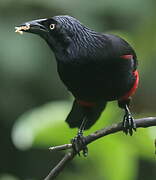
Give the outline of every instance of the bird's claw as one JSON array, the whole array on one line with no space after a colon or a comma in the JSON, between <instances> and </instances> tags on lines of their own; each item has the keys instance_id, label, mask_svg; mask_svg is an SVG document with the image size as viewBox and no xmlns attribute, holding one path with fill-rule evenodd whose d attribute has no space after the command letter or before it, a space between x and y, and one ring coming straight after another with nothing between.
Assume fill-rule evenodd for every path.
<instances>
[{"instance_id":1,"label":"bird's claw","mask_svg":"<svg viewBox=\"0 0 156 180\"><path fill-rule=\"evenodd\" d=\"M133 135L133 131L136 131L136 124L133 117L132 117L130 113L126 113L124 116L123 123L123 131L126 135L129 134L132 136Z\"/></svg>"},{"instance_id":2,"label":"bird's claw","mask_svg":"<svg viewBox=\"0 0 156 180\"><path fill-rule=\"evenodd\" d=\"M76 137L74 137L71 141L73 149L80 157L80 151L82 148L83 156L85 156L85 158L88 154L88 149L86 145L85 146L85 142L83 134L79 133L78 133Z\"/></svg>"}]
</instances>

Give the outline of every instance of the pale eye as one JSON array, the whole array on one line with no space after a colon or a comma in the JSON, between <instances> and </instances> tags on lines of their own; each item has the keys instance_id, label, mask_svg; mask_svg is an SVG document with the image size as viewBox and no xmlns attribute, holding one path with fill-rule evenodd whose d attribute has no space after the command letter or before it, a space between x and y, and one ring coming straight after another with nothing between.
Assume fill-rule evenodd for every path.
<instances>
[{"instance_id":1,"label":"pale eye","mask_svg":"<svg viewBox=\"0 0 156 180\"><path fill-rule=\"evenodd\" d=\"M55 29L55 24L50 24L49 28L52 30Z\"/></svg>"}]
</instances>

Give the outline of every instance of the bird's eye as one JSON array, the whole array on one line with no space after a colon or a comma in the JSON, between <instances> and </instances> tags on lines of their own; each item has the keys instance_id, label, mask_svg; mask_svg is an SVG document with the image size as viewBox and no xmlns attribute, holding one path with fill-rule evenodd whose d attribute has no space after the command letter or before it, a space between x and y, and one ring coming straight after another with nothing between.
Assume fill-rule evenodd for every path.
<instances>
[{"instance_id":1,"label":"bird's eye","mask_svg":"<svg viewBox=\"0 0 156 180\"><path fill-rule=\"evenodd\" d=\"M55 29L55 24L50 24L49 28L52 30Z\"/></svg>"}]
</instances>

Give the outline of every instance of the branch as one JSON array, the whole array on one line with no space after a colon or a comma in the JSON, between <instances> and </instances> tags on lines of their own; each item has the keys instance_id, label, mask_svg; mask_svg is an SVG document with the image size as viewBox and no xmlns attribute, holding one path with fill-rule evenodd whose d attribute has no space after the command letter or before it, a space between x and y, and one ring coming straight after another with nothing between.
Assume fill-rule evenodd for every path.
<instances>
[{"instance_id":1,"label":"branch","mask_svg":"<svg viewBox=\"0 0 156 180\"><path fill-rule=\"evenodd\" d=\"M57 151L71 149L72 148L72 144L65 144L63 145L52 147L49 148L50 151Z\"/></svg>"},{"instance_id":2,"label":"branch","mask_svg":"<svg viewBox=\"0 0 156 180\"><path fill-rule=\"evenodd\" d=\"M71 149L71 151L66 153L65 155L59 163L53 168L49 174L44 180L52 180L56 178L59 174L65 168L66 164L70 162L70 161L78 154L74 152L72 148L72 144L64 144L66 145L62 145L54 147L48 148L52 151L61 150ZM118 132L123 130L122 126L122 122L119 122L121 123L111 125L111 126L104 128L93 133L85 137L84 138L84 146L89 144L98 139L104 136ZM135 121L137 128L145 128L149 127L156 126L156 117L147 117L149 118L144 118L135 120ZM78 150L81 151L83 147L82 147Z\"/></svg>"}]
</instances>

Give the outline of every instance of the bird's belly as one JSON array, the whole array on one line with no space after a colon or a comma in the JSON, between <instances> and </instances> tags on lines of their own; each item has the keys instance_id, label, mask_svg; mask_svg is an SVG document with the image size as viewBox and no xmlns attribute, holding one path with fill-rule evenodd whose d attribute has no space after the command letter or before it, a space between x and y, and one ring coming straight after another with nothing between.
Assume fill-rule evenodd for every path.
<instances>
[{"instance_id":1,"label":"bird's belly","mask_svg":"<svg viewBox=\"0 0 156 180\"><path fill-rule=\"evenodd\" d=\"M73 94L76 98L85 100L94 101L99 101L103 99L104 100L109 101L118 99L123 96L130 90L131 86L129 83L121 79L119 80L117 79L116 81L111 79L104 79L97 81L99 80L92 79L92 81L91 82L85 81L84 80L76 84L74 82L73 85L69 87L69 89Z\"/></svg>"},{"instance_id":2,"label":"bird's belly","mask_svg":"<svg viewBox=\"0 0 156 180\"><path fill-rule=\"evenodd\" d=\"M133 85L134 79L131 73L132 72L124 71L116 71L109 69L104 69L104 67L102 71L99 71L87 68L83 69L74 68L70 68L66 69L65 68L61 69L61 71L58 69L59 74L61 79L67 87L69 91L71 91L75 98L85 100L93 101L97 101L104 100L109 101L118 99L127 93Z\"/></svg>"}]
</instances>

